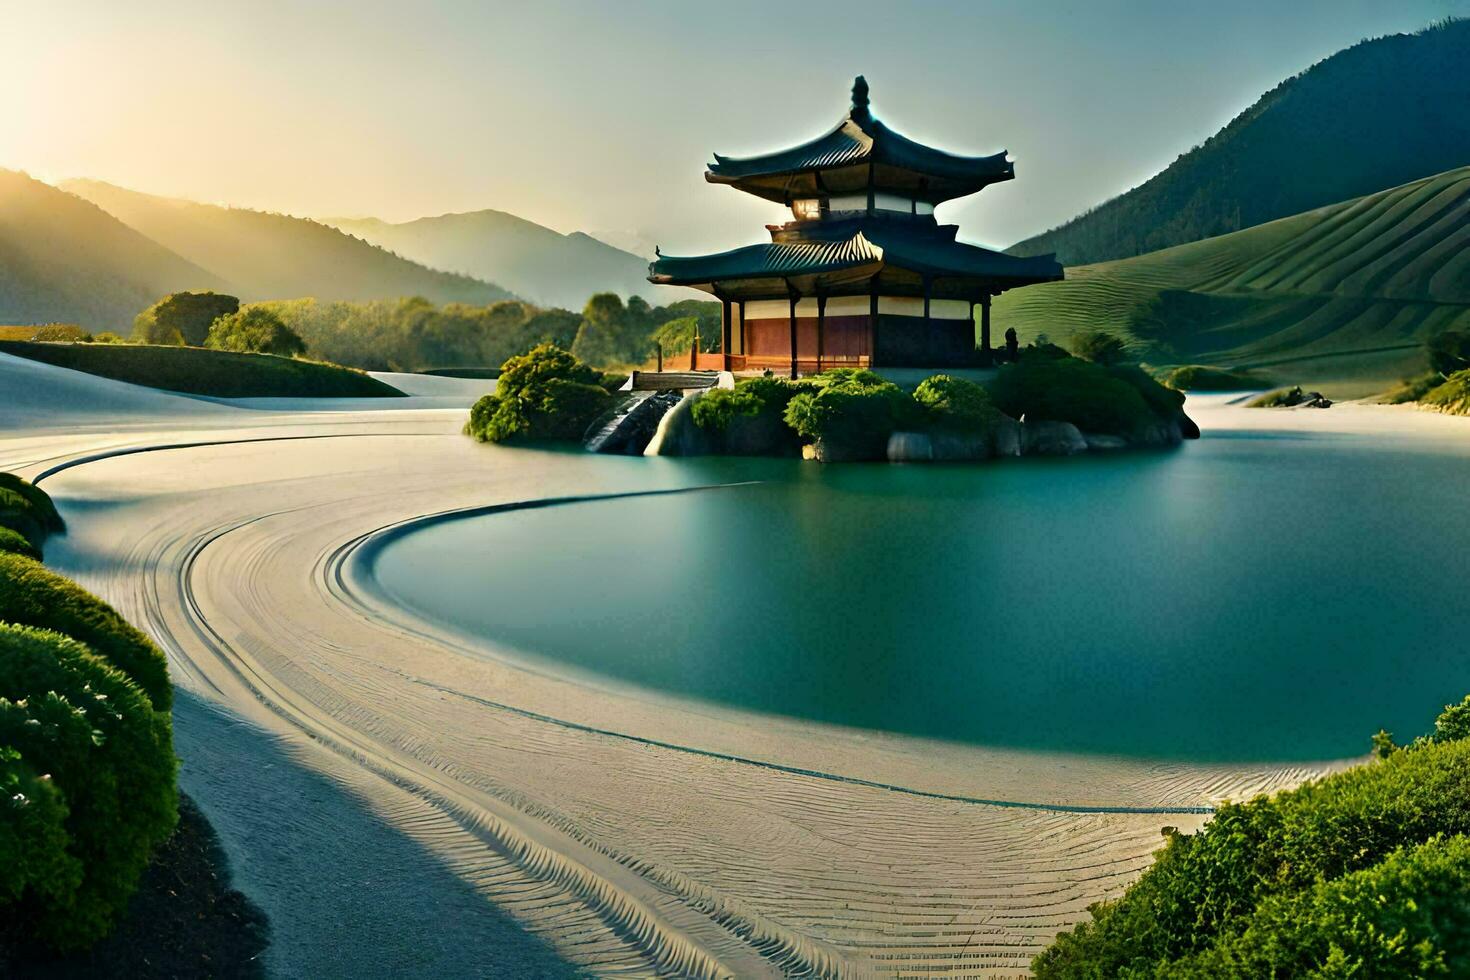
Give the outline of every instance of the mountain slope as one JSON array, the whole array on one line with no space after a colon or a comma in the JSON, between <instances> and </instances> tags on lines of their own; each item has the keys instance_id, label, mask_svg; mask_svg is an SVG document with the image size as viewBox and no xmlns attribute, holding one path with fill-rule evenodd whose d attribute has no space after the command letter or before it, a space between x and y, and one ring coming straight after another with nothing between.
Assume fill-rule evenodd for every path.
<instances>
[{"instance_id":1,"label":"mountain slope","mask_svg":"<svg viewBox=\"0 0 1470 980\"><path fill-rule=\"evenodd\" d=\"M621 250L579 232L565 235L510 214L491 210L426 217L395 225L378 219L326 219L326 223L424 264L491 280L538 304L580 310L594 292L615 292L623 296L650 295L646 259Z\"/></svg>"},{"instance_id":2,"label":"mountain slope","mask_svg":"<svg viewBox=\"0 0 1470 980\"><path fill-rule=\"evenodd\" d=\"M438 302L462 302L480 305L512 297L505 289L472 278L431 269L317 222L285 215L216 206L144 194L93 180L70 180L60 186L96 204L132 228L225 279L233 292L245 301L313 296L325 300L368 300L420 295Z\"/></svg>"},{"instance_id":3,"label":"mountain slope","mask_svg":"<svg viewBox=\"0 0 1470 980\"><path fill-rule=\"evenodd\" d=\"M1443 329L1470 329L1470 166L1356 199L1226 235L1123 260L1068 268L1066 280L1007 292L996 301L993 318L996 331L1013 326L1025 340L1042 333L1061 343L1080 329L1106 329L1131 338L1155 361L1265 367L1285 380L1337 384L1340 392L1366 394L1423 368L1420 342Z\"/></svg>"},{"instance_id":4,"label":"mountain slope","mask_svg":"<svg viewBox=\"0 0 1470 980\"><path fill-rule=\"evenodd\" d=\"M1126 257L1244 228L1470 164L1470 20L1456 20L1410 35L1395 35L1365 41L1332 56L1276 87L1205 143L1187 152L1154 178L1059 227L1014 245L1009 251L1022 256L1055 252L1064 264L1089 263Z\"/></svg>"},{"instance_id":5,"label":"mountain slope","mask_svg":"<svg viewBox=\"0 0 1470 980\"><path fill-rule=\"evenodd\" d=\"M18 172L0 169L0 323L77 322L91 331L111 330L127 334L135 314L165 293L183 289L223 289L224 281L137 232L92 203Z\"/></svg>"}]
</instances>

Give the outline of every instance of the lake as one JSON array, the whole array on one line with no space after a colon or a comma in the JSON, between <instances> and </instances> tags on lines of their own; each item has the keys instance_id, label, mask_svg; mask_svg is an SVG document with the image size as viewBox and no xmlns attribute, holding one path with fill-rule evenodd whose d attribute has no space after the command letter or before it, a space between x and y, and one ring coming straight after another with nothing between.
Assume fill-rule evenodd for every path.
<instances>
[{"instance_id":1,"label":"lake","mask_svg":"<svg viewBox=\"0 0 1470 980\"><path fill-rule=\"evenodd\" d=\"M986 745L1201 761L1316 760L1363 754L1380 725L1405 740L1428 729L1440 705L1470 692L1468 449L1380 437L1215 432L1176 451L956 466L841 465L734 459L650 460L650 487L667 485L671 465L687 484L756 480L756 485L598 501L456 519L403 534L376 553L373 572L388 595L418 615L538 663L761 712Z\"/></svg>"}]
</instances>

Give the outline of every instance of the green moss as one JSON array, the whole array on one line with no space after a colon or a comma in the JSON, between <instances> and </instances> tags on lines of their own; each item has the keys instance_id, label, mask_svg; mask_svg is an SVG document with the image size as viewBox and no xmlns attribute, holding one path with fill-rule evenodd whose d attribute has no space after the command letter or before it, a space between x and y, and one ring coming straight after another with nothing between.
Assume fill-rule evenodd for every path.
<instances>
[{"instance_id":1,"label":"green moss","mask_svg":"<svg viewBox=\"0 0 1470 980\"><path fill-rule=\"evenodd\" d=\"M359 371L335 365L264 354L250 354L190 347L123 344L81 344L65 345L0 341L0 352L129 383L183 393L221 397L402 397L404 393Z\"/></svg>"},{"instance_id":2,"label":"green moss","mask_svg":"<svg viewBox=\"0 0 1470 980\"><path fill-rule=\"evenodd\" d=\"M59 533L65 530L65 524L48 494L40 488L12 473L0 472L0 489L9 490L25 498L35 513L41 515L47 530L54 533Z\"/></svg>"},{"instance_id":3,"label":"green moss","mask_svg":"<svg viewBox=\"0 0 1470 980\"><path fill-rule=\"evenodd\" d=\"M38 561L42 559L42 551L25 536L12 528L0 526L0 553L9 553L23 556Z\"/></svg>"},{"instance_id":4,"label":"green moss","mask_svg":"<svg viewBox=\"0 0 1470 980\"><path fill-rule=\"evenodd\" d=\"M1423 395L1421 404L1439 411L1451 414L1470 415L1470 370L1462 370L1451 375L1440 384Z\"/></svg>"},{"instance_id":5,"label":"green moss","mask_svg":"<svg viewBox=\"0 0 1470 980\"><path fill-rule=\"evenodd\" d=\"M1268 380L1250 371L1219 368L1200 365L1183 365L1167 371L1159 380L1166 386L1180 391L1243 391L1262 388L1269 384Z\"/></svg>"},{"instance_id":6,"label":"green moss","mask_svg":"<svg viewBox=\"0 0 1470 980\"><path fill-rule=\"evenodd\" d=\"M54 630L72 637L88 645L97 655L132 679L161 711L167 711L172 705L172 691L164 655L142 633L128 623L112 608L74 583L28 558L15 554L0 554L0 621Z\"/></svg>"}]
</instances>

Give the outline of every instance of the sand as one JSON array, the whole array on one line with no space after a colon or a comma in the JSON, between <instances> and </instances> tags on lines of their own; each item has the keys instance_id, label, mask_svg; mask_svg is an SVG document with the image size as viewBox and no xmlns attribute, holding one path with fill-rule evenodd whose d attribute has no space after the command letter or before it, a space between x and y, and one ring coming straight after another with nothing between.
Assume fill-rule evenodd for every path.
<instances>
[{"instance_id":1,"label":"sand","mask_svg":"<svg viewBox=\"0 0 1470 980\"><path fill-rule=\"evenodd\" d=\"M426 514L550 497L690 486L691 473L672 462L483 447L457 434L467 405L489 382L447 390L433 379L413 397L368 405L226 404L149 392L0 357L0 467L43 478L72 528L48 547L48 562L104 596L161 642L183 694L176 716L185 784L218 827L242 888L273 917L272 969L285 976L414 971L432 976L539 975L575 969L601 973L1016 976L1058 930L1085 917L1088 904L1117 893L1147 865L1165 826L1196 829L1216 802L1285 787L1342 764L1207 766L977 748L748 714L531 668L497 650L465 643L384 603L363 575L360 557L381 530ZM1403 432L1406 438L1464 440L1470 422L1410 410L1346 406L1313 413L1246 411L1222 396L1190 403L1203 426ZM317 786L307 806L297 792L269 793L273 785ZM95 424L110 399L119 399L118 425ZM8 394L24 389L26 407L18 412Z\"/></svg>"}]
</instances>

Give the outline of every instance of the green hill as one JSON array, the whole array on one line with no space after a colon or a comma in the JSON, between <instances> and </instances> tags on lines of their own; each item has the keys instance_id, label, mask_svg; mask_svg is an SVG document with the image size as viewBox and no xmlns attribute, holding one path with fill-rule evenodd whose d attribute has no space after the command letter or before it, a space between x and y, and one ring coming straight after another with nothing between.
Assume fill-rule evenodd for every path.
<instances>
[{"instance_id":1,"label":"green hill","mask_svg":"<svg viewBox=\"0 0 1470 980\"><path fill-rule=\"evenodd\" d=\"M0 341L0 352L122 382L181 393L230 398L266 397L327 398L373 397L405 397L401 391L362 372L332 364L264 354L240 353L193 347L120 344L71 344Z\"/></svg>"},{"instance_id":2,"label":"green hill","mask_svg":"<svg viewBox=\"0 0 1470 980\"><path fill-rule=\"evenodd\" d=\"M372 243L435 268L451 270L495 282L538 305L580 310L593 293L614 292L622 296L653 295L651 285L646 280L648 261L581 233L563 234L508 213L484 209L474 212L426 217L403 223L388 223L375 218L324 220L329 224Z\"/></svg>"},{"instance_id":3,"label":"green hill","mask_svg":"<svg viewBox=\"0 0 1470 980\"><path fill-rule=\"evenodd\" d=\"M1150 361L1260 368L1283 381L1326 386L1340 395L1367 394L1423 369L1422 339L1442 329L1470 329L1470 166L1249 229L1124 260L1067 268L1067 280L1008 292L995 301L995 331L1014 326L1025 341L1043 333L1060 343L1080 329L1105 329L1131 338Z\"/></svg>"},{"instance_id":4,"label":"green hill","mask_svg":"<svg viewBox=\"0 0 1470 980\"><path fill-rule=\"evenodd\" d=\"M1412 35L1394 35L1365 41L1330 57L1274 88L1203 144L1186 153L1152 179L1053 230L1018 243L1009 251L1024 255L1055 252L1064 264L1088 263L1128 257L1245 228L1470 164L1470 20L1453 20Z\"/></svg>"},{"instance_id":5,"label":"green hill","mask_svg":"<svg viewBox=\"0 0 1470 980\"><path fill-rule=\"evenodd\" d=\"M21 324L60 321L75 322L92 331L111 330L127 333L136 313L167 292L186 289L223 289L223 281L117 220L96 205L16 171L0 170L0 323Z\"/></svg>"},{"instance_id":6,"label":"green hill","mask_svg":"<svg viewBox=\"0 0 1470 980\"><path fill-rule=\"evenodd\" d=\"M279 214L211 205L144 194L93 180L70 180L60 185L66 190L92 202L137 231L216 274L228 284L226 290L247 301L313 296L323 300L368 300L420 295L437 302L460 302L481 305L513 297L503 288L465 276L431 269L315 221Z\"/></svg>"}]
</instances>

